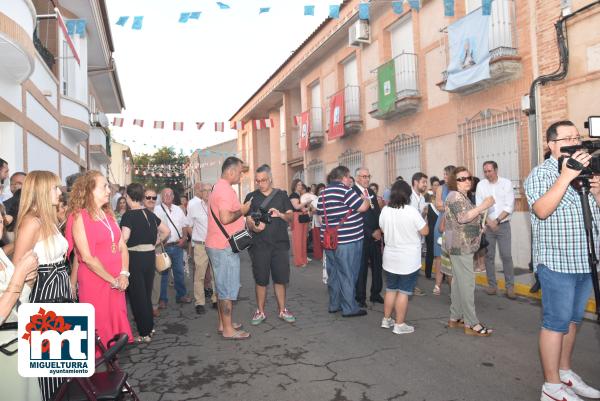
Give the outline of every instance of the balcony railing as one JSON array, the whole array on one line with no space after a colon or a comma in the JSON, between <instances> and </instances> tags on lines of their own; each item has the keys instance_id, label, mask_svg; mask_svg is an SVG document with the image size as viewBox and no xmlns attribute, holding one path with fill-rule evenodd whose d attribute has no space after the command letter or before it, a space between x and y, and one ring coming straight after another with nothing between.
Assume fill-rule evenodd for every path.
<instances>
[{"instance_id":1,"label":"balcony railing","mask_svg":"<svg viewBox=\"0 0 600 401\"><path fill-rule=\"evenodd\" d=\"M315 134L322 137L323 131L323 113L321 107L314 107L310 109L309 117L310 115L310 125L311 129L310 132L311 136Z\"/></svg>"},{"instance_id":2,"label":"balcony railing","mask_svg":"<svg viewBox=\"0 0 600 401\"><path fill-rule=\"evenodd\" d=\"M380 113L378 100L372 104L372 110L370 113L374 118L385 119L401 114L416 111L419 101L417 98L412 101L402 102L408 98L415 98L420 96L418 77L418 72L417 55L412 53L403 53L393 58L395 71L396 97L395 96L396 104L394 109L386 113ZM378 99L378 84L372 87L375 91L375 98ZM377 68L371 72L377 72Z\"/></svg>"},{"instance_id":3,"label":"balcony railing","mask_svg":"<svg viewBox=\"0 0 600 401\"><path fill-rule=\"evenodd\" d=\"M52 69L55 62L55 58L53 54L44 46L37 34L37 28L33 34L33 42L35 48L49 68Z\"/></svg>"},{"instance_id":4,"label":"balcony railing","mask_svg":"<svg viewBox=\"0 0 600 401\"><path fill-rule=\"evenodd\" d=\"M360 86L346 86L344 89L345 113L344 120L345 123L352 122L361 121L360 110Z\"/></svg>"}]
</instances>

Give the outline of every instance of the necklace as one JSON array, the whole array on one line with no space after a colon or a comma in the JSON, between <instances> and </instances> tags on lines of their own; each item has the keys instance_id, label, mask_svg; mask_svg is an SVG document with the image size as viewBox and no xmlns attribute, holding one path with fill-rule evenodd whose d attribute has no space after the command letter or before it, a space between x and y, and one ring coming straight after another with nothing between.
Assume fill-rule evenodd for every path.
<instances>
[{"instance_id":1,"label":"necklace","mask_svg":"<svg viewBox=\"0 0 600 401\"><path fill-rule=\"evenodd\" d=\"M107 217L105 213L101 210L102 215L102 219L100 219L100 222L107 228L110 233L111 239L111 249L112 253L116 253L116 249L115 236L113 230Z\"/></svg>"}]
</instances>

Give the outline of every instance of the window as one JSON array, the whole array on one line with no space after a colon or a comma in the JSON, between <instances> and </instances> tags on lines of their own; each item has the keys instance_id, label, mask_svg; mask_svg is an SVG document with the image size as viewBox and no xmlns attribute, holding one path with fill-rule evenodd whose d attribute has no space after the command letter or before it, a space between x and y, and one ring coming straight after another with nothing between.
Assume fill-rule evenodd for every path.
<instances>
[{"instance_id":1,"label":"window","mask_svg":"<svg viewBox=\"0 0 600 401\"><path fill-rule=\"evenodd\" d=\"M323 162L320 160L313 160L307 165L306 172L306 177L307 181L306 184L309 185L314 184L325 183L325 179L324 166Z\"/></svg>"},{"instance_id":2,"label":"window","mask_svg":"<svg viewBox=\"0 0 600 401\"><path fill-rule=\"evenodd\" d=\"M387 182L390 186L395 180L397 176L402 176L408 183L414 173L421 171L421 158L420 137L416 135L401 134L384 146L387 176Z\"/></svg>"},{"instance_id":3,"label":"window","mask_svg":"<svg viewBox=\"0 0 600 401\"><path fill-rule=\"evenodd\" d=\"M361 151L354 151L350 149L341 154L338 158L338 164L347 167L350 171L350 176L354 176L356 169L362 166L363 159L363 155Z\"/></svg>"}]
</instances>

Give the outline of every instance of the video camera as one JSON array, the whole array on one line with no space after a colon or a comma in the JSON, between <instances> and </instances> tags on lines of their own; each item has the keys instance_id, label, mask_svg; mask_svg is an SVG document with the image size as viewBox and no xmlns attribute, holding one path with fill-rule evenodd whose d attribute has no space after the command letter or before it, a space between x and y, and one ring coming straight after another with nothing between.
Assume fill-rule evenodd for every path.
<instances>
[{"instance_id":1,"label":"video camera","mask_svg":"<svg viewBox=\"0 0 600 401\"><path fill-rule=\"evenodd\" d=\"M577 161L569 157L567 161L567 167L581 171L580 175L576 178L581 179L587 179L591 178L595 175L600 175L600 154L592 154L600 149L600 140L587 140L578 145L565 146L560 148L561 152L569 153L569 155L573 155L576 151L584 150L591 154L590 164L585 168ZM600 138L600 116L590 116L586 122L584 122L584 127L589 130L589 134L590 138ZM566 156L561 156L558 161L559 174L561 172L563 161Z\"/></svg>"},{"instance_id":2,"label":"video camera","mask_svg":"<svg viewBox=\"0 0 600 401\"><path fill-rule=\"evenodd\" d=\"M259 207L260 208L256 211L252 212L249 216L254 220L255 226L259 226L260 223L269 224L273 221L272 220L271 212L263 208Z\"/></svg>"}]
</instances>

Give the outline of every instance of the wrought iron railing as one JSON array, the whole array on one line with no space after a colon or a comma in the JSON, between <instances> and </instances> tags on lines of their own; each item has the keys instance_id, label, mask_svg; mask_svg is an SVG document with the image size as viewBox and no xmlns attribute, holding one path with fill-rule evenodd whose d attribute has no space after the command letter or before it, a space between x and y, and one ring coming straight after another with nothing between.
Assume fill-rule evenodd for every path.
<instances>
[{"instance_id":1,"label":"wrought iron railing","mask_svg":"<svg viewBox=\"0 0 600 401\"><path fill-rule=\"evenodd\" d=\"M315 134L322 135L323 131L323 112L321 107L312 107L309 112L310 120L311 134Z\"/></svg>"},{"instance_id":2,"label":"wrought iron railing","mask_svg":"<svg viewBox=\"0 0 600 401\"><path fill-rule=\"evenodd\" d=\"M345 113L344 121L347 122L360 120L360 86L346 86L344 89Z\"/></svg>"},{"instance_id":3,"label":"wrought iron railing","mask_svg":"<svg viewBox=\"0 0 600 401\"><path fill-rule=\"evenodd\" d=\"M396 177L401 176L407 181L411 178L413 174L421 170L421 154L420 137L416 135L401 134L388 143L384 145L385 159L385 167L387 174L387 184L390 185L395 181Z\"/></svg>"},{"instance_id":4,"label":"wrought iron railing","mask_svg":"<svg viewBox=\"0 0 600 401\"><path fill-rule=\"evenodd\" d=\"M49 68L52 69L55 62L55 57L43 44L37 34L37 28L33 34L33 40L34 46L37 51L40 55Z\"/></svg>"},{"instance_id":5,"label":"wrought iron railing","mask_svg":"<svg viewBox=\"0 0 600 401\"><path fill-rule=\"evenodd\" d=\"M394 61L395 74L396 96L397 100L408 97L419 95L418 68L417 61L417 55L412 53L403 53L391 59ZM374 108L378 108L378 85L374 85L373 88L375 92L375 102L372 104ZM378 68L371 72L377 73Z\"/></svg>"},{"instance_id":6,"label":"wrought iron railing","mask_svg":"<svg viewBox=\"0 0 600 401\"><path fill-rule=\"evenodd\" d=\"M356 168L362 167L363 159L363 154L360 150L355 151L351 149L348 149L338 157L338 161L339 165L345 166L350 170L350 174L354 176Z\"/></svg>"}]
</instances>

